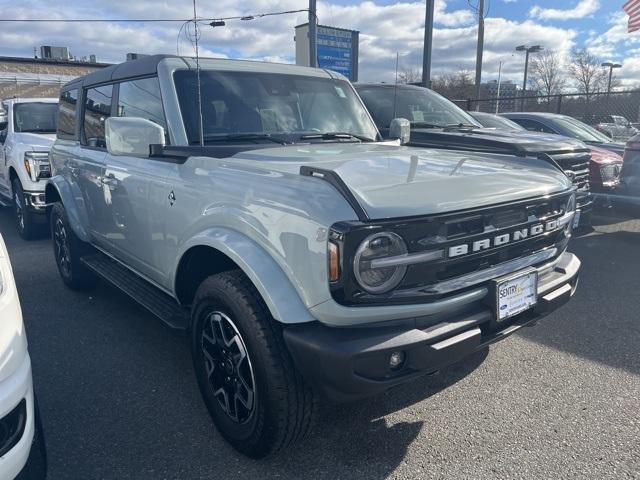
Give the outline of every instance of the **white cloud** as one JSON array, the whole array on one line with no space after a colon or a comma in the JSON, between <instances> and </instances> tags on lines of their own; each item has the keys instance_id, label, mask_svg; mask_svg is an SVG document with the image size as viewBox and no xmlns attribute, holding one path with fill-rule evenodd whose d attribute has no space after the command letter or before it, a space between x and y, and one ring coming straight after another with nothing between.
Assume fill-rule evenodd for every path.
<instances>
[{"instance_id":1,"label":"white cloud","mask_svg":"<svg viewBox=\"0 0 640 480\"><path fill-rule=\"evenodd\" d=\"M536 18L544 20L567 20L584 18L596 12L600 8L600 4L599 0L581 0L572 8L564 9L548 8L544 8L537 5L531 8L529 15L532 18Z\"/></svg>"},{"instance_id":2,"label":"white cloud","mask_svg":"<svg viewBox=\"0 0 640 480\"><path fill-rule=\"evenodd\" d=\"M321 24L360 30L360 80L393 81L396 52L400 52L400 67L417 69L421 67L424 26L424 0L398 0L392 4L378 4L370 0L348 5L331 0L319 0L318 13ZM17 56L31 56L33 47L44 45L67 45L77 57L96 54L99 61L122 62L127 52L152 53L175 53L179 23L145 24L2 24L0 31L0 55ZM264 18L246 22L228 22L226 27L212 29L208 26L202 29L201 53L205 56L257 59L290 63L295 62L294 26L307 21L306 12L290 15ZM502 72L503 78L521 82L524 58L514 51L518 38L556 50L566 55L577 42L578 34L575 30L557 27L532 19L518 21L492 16L486 19L483 80L497 79L499 62L503 62ZM105 18L187 18L192 14L190 2L143 0L97 0L93 2L69 0L64 12L47 0L25 0L12 9L12 16L19 17L59 18L63 16ZM460 69L474 70L477 28L472 10L454 6L453 0L436 0L436 26L433 37L433 74ZM619 61L625 65L618 75L640 78L632 50L640 48L640 35L626 34L625 15L621 13L612 17L604 33L587 33L586 45L604 59ZM198 0L199 14L204 17L223 16L242 15L304 8L307 3L300 0ZM191 55L194 49L189 42L183 39L178 42L182 54ZM462 0L456 5L467 5Z\"/></svg>"}]
</instances>

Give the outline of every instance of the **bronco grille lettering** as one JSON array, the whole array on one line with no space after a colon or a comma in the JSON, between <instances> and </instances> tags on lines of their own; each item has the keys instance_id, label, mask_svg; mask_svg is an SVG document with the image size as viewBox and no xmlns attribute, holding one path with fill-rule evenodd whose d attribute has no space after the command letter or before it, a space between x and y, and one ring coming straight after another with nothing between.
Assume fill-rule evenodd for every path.
<instances>
[{"instance_id":1,"label":"bronco grille lettering","mask_svg":"<svg viewBox=\"0 0 640 480\"><path fill-rule=\"evenodd\" d=\"M455 245L448 248L448 257L451 258L481 251L494 247L505 245L511 242L522 240L531 237L540 235L546 232L550 232L558 229L561 225L556 219L548 222L532 225L531 227L513 231L515 232L501 234L490 238L485 238L468 243Z\"/></svg>"}]
</instances>

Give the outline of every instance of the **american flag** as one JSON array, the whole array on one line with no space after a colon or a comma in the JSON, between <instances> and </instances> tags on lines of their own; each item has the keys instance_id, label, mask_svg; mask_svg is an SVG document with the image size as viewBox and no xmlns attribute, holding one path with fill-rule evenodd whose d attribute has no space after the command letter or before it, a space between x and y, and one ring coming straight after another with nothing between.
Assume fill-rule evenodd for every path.
<instances>
[{"instance_id":1,"label":"american flag","mask_svg":"<svg viewBox=\"0 0 640 480\"><path fill-rule=\"evenodd\" d=\"M628 26L628 33L634 32L640 29L640 0L629 0L623 5L623 10L629 15Z\"/></svg>"}]
</instances>

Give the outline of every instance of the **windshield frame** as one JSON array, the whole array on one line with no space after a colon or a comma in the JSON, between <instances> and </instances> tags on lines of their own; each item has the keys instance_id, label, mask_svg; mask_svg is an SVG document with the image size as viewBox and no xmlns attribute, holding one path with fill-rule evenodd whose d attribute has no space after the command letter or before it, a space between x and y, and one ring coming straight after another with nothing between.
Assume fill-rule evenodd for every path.
<instances>
[{"instance_id":1,"label":"windshield frame","mask_svg":"<svg viewBox=\"0 0 640 480\"><path fill-rule=\"evenodd\" d=\"M253 114L253 108L264 102L267 110L274 112L274 123L279 127L286 126L287 120L296 120L302 128L290 130L272 130L265 126L261 110L257 114L258 121L255 129L238 129L236 125L230 125L237 128L219 132L205 131L203 135L205 146L245 143L283 144L308 143L337 143L371 141L375 142L382 141L382 137L370 113L349 81L344 79L320 75L309 75L285 72L205 69L200 71L202 92L206 92L208 82L219 83L222 79L231 87L223 90L213 90L221 93L209 97L213 104L221 99L231 101L230 104L215 106L213 115L218 116L218 110L222 110L225 115L239 115L234 109L240 107ZM195 72L188 69L175 69L171 74L176 96L178 111L183 124L187 143L191 145L199 145L198 134L198 122L189 117L197 108L197 103L189 99L189 83L194 81ZM304 128L313 116L313 112L321 108L314 105L316 94L335 93L335 102L344 99L344 107L340 111L344 116L338 119L349 129L328 130L324 131L317 128ZM276 77L288 77L281 79L281 86L296 87L276 92L267 88L259 92L252 90L255 95L251 100L246 96L234 95L242 92L242 88L251 81L259 82L259 86L272 85L280 79ZM324 89L305 88L305 81L327 82ZM292 117L280 117L277 109L292 105L296 107L291 111ZM324 112L315 119L327 124L332 120ZM308 94L311 99L305 110L303 96ZM304 139L305 135L319 138ZM214 124L205 120L205 124L209 126ZM213 114L205 112L204 116Z\"/></svg>"},{"instance_id":2,"label":"windshield frame","mask_svg":"<svg viewBox=\"0 0 640 480\"><path fill-rule=\"evenodd\" d=\"M24 133L47 134L55 134L57 130L58 102L33 101L27 102L17 102L13 104L12 112L13 122L13 128L15 133ZM18 112L25 106L31 106L33 105L49 105L54 109L53 124L53 128L50 130L37 130L29 129L25 130L19 127L18 122Z\"/></svg>"}]
</instances>

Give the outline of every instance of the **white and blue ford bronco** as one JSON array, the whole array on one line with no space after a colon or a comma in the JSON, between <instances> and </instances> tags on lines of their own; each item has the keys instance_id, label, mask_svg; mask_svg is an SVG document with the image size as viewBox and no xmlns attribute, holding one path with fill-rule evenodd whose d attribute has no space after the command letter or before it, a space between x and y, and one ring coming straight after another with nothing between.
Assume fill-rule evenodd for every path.
<instances>
[{"instance_id":1,"label":"white and blue ford bronco","mask_svg":"<svg viewBox=\"0 0 640 480\"><path fill-rule=\"evenodd\" d=\"M373 121L350 83L340 75L326 70L257 62L205 59L197 66L192 58L152 56L103 69L65 85L61 93L58 136L51 152L53 175L45 188L55 257L63 281L73 289L89 288L99 277L114 284L170 326L189 333L195 371L202 395L217 428L233 446L250 457L261 457L281 450L308 433L320 398L342 401L359 399L442 368L536 320L567 302L575 291L581 261L568 251L576 202L574 188L564 172L551 162L499 155L403 147L409 124L397 118L391 135L399 140L383 142Z\"/></svg>"}]
</instances>

